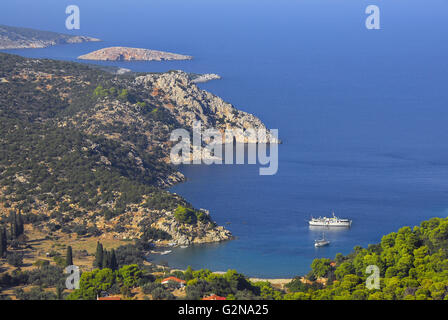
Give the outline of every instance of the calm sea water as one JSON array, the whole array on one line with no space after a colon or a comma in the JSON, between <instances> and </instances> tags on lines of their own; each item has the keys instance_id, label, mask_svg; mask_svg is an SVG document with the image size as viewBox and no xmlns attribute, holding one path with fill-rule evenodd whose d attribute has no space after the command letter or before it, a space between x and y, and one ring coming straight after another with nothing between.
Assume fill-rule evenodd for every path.
<instances>
[{"instance_id":1,"label":"calm sea water","mask_svg":"<svg viewBox=\"0 0 448 320\"><path fill-rule=\"evenodd\" d=\"M190 72L211 72L220 74L224 79L200 85L241 109L256 114L271 128L278 128L284 144L279 147L279 170L276 176L259 176L257 165L215 166L187 166L181 168L189 180L171 189L182 195L197 207L208 208L217 222L228 227L238 239L226 243L175 249L172 254L154 258L175 267L207 267L214 270L233 268L252 276L273 277L288 277L308 272L311 261L317 257L333 257L337 252L348 253L356 245L366 245L380 241L382 235L406 225L415 225L432 216L446 216L448 205L448 156L446 123L448 119L448 52L446 16L448 4L442 0L425 1L407 0L383 1L341 0L265 1L246 0L136 1L77 1L81 11L81 30L75 33L99 37L105 42L55 47L45 49L9 51L26 56L73 60L79 55L110 45L144 47L194 55L194 61L166 62L102 63L125 67L140 71L162 71L180 69ZM18 1L2 4L0 23L66 32L64 26L66 1ZM329 247L314 249L313 241L321 232L309 230L305 221L309 216L330 214L332 209L341 216L353 219L353 227L348 230L329 231L326 235L332 242ZM369 31L364 28L365 9L368 4L377 4L381 10L382 31Z\"/></svg>"}]
</instances>

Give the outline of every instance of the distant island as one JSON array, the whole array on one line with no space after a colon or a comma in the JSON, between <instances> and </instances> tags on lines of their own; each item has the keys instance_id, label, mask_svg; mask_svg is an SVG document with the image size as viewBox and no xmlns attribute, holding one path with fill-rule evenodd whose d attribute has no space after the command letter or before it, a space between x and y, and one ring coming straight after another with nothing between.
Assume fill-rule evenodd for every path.
<instances>
[{"instance_id":1,"label":"distant island","mask_svg":"<svg viewBox=\"0 0 448 320\"><path fill-rule=\"evenodd\" d=\"M79 56L78 59L85 60L115 61L151 61L174 60L190 60L193 58L190 56L155 50L145 49L140 48L118 47L108 47L83 55Z\"/></svg>"},{"instance_id":2,"label":"distant island","mask_svg":"<svg viewBox=\"0 0 448 320\"><path fill-rule=\"evenodd\" d=\"M75 36L53 32L37 30L33 29L0 25L0 49L13 49L36 48L43 48L60 44L70 44L88 42L97 42L102 40L84 36Z\"/></svg>"},{"instance_id":3,"label":"distant island","mask_svg":"<svg viewBox=\"0 0 448 320\"><path fill-rule=\"evenodd\" d=\"M216 74L190 74L190 77L193 83L202 83L207 82L213 80L218 80L222 77Z\"/></svg>"}]
</instances>

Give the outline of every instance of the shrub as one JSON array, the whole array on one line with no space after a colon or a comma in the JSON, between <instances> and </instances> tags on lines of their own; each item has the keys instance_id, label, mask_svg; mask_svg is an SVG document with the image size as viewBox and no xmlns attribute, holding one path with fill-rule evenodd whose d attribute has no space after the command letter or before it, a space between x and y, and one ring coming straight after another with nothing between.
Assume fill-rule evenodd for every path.
<instances>
[{"instance_id":1,"label":"shrub","mask_svg":"<svg viewBox=\"0 0 448 320\"><path fill-rule=\"evenodd\" d=\"M174 215L175 219L181 223L191 224L195 224L197 222L197 218L194 210L186 207L182 206L179 205L175 211Z\"/></svg>"},{"instance_id":2,"label":"shrub","mask_svg":"<svg viewBox=\"0 0 448 320\"><path fill-rule=\"evenodd\" d=\"M163 288L156 288L151 294L154 300L175 300L175 298L173 294Z\"/></svg>"},{"instance_id":3,"label":"shrub","mask_svg":"<svg viewBox=\"0 0 448 320\"><path fill-rule=\"evenodd\" d=\"M146 228L142 237L142 240L146 241L153 240L171 240L172 238L172 236L168 233L160 229L156 229L151 227L147 227L149 228Z\"/></svg>"},{"instance_id":4,"label":"shrub","mask_svg":"<svg viewBox=\"0 0 448 320\"><path fill-rule=\"evenodd\" d=\"M12 252L7 255L7 263L15 267L19 267L23 266L23 254L16 252Z\"/></svg>"}]
</instances>

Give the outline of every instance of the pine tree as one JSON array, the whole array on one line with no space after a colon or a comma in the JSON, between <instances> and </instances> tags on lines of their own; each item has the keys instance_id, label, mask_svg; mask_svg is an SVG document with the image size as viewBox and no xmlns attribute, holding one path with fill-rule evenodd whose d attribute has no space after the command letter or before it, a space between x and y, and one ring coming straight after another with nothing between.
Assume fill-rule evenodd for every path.
<instances>
[{"instance_id":1,"label":"pine tree","mask_svg":"<svg viewBox=\"0 0 448 320\"><path fill-rule=\"evenodd\" d=\"M103 248L102 244L99 242L97 242L96 254L95 255L94 267L101 269L103 268L103 254L104 256Z\"/></svg>"},{"instance_id":2,"label":"pine tree","mask_svg":"<svg viewBox=\"0 0 448 320\"><path fill-rule=\"evenodd\" d=\"M66 262L66 266L68 266L73 265L73 264L72 247L70 246L67 247Z\"/></svg>"},{"instance_id":3,"label":"pine tree","mask_svg":"<svg viewBox=\"0 0 448 320\"><path fill-rule=\"evenodd\" d=\"M112 271L118 270L118 265L116 257L115 251L113 248L111 252L110 263L110 269L114 270Z\"/></svg>"}]
</instances>

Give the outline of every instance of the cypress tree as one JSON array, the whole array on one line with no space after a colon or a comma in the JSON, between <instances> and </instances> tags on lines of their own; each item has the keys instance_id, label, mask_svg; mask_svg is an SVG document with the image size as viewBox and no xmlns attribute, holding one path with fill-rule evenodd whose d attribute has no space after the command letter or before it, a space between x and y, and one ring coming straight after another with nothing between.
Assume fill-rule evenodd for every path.
<instances>
[{"instance_id":1,"label":"cypress tree","mask_svg":"<svg viewBox=\"0 0 448 320\"><path fill-rule=\"evenodd\" d=\"M0 258L6 255L7 251L7 239L6 230L3 226L0 230Z\"/></svg>"},{"instance_id":2,"label":"cypress tree","mask_svg":"<svg viewBox=\"0 0 448 320\"><path fill-rule=\"evenodd\" d=\"M4 254L7 254L7 247L8 247L7 232L5 226L3 229L3 242L2 240L3 246L3 250Z\"/></svg>"},{"instance_id":3,"label":"cypress tree","mask_svg":"<svg viewBox=\"0 0 448 320\"><path fill-rule=\"evenodd\" d=\"M19 229L18 225L17 220L16 218L15 221L13 223L13 239L17 239L17 238L19 235Z\"/></svg>"},{"instance_id":4,"label":"cypress tree","mask_svg":"<svg viewBox=\"0 0 448 320\"><path fill-rule=\"evenodd\" d=\"M17 224L16 215L15 211L12 210L11 209L9 218L10 222L10 239L13 240L17 237L17 230L18 232Z\"/></svg>"},{"instance_id":5,"label":"cypress tree","mask_svg":"<svg viewBox=\"0 0 448 320\"><path fill-rule=\"evenodd\" d=\"M0 231L0 257L1 259L4 255L4 250L3 235L3 228L1 228Z\"/></svg>"},{"instance_id":6,"label":"cypress tree","mask_svg":"<svg viewBox=\"0 0 448 320\"><path fill-rule=\"evenodd\" d=\"M115 251L113 248L111 252L110 263L110 269L114 270L112 271L118 270L118 265L116 257Z\"/></svg>"},{"instance_id":7,"label":"cypress tree","mask_svg":"<svg viewBox=\"0 0 448 320\"><path fill-rule=\"evenodd\" d=\"M18 237L24 233L24 225L22 215L20 211L16 217L17 219L17 236L15 237Z\"/></svg>"},{"instance_id":8,"label":"cypress tree","mask_svg":"<svg viewBox=\"0 0 448 320\"><path fill-rule=\"evenodd\" d=\"M66 266L68 266L73 265L73 264L72 247L70 246L67 247L66 262Z\"/></svg>"},{"instance_id":9,"label":"cypress tree","mask_svg":"<svg viewBox=\"0 0 448 320\"><path fill-rule=\"evenodd\" d=\"M63 286L59 284L56 289L56 292L57 300L64 300L64 298L63 294L64 288Z\"/></svg>"},{"instance_id":10,"label":"cypress tree","mask_svg":"<svg viewBox=\"0 0 448 320\"><path fill-rule=\"evenodd\" d=\"M96 267L100 269L102 269L103 265L103 247L101 243L99 242L97 242L96 254L95 255L94 267Z\"/></svg>"},{"instance_id":11,"label":"cypress tree","mask_svg":"<svg viewBox=\"0 0 448 320\"><path fill-rule=\"evenodd\" d=\"M103 255L102 269L103 268L110 268L110 253L106 250L104 250Z\"/></svg>"}]
</instances>

